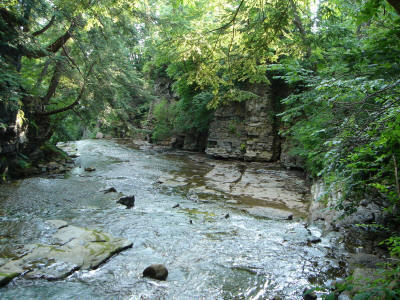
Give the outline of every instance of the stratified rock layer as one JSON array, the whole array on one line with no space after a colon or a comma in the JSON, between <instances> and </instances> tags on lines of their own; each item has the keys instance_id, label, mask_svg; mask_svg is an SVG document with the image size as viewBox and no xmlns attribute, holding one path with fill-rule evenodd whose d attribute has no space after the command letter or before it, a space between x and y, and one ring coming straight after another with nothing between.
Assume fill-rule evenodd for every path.
<instances>
[{"instance_id":1,"label":"stratified rock layer","mask_svg":"<svg viewBox=\"0 0 400 300\"><path fill-rule=\"evenodd\" d=\"M259 97L239 103L233 103L228 106L222 106L215 112L214 119L210 125L208 141L206 153L215 157L241 159L252 161L275 161L279 156L279 140L277 133L272 98L269 90L265 87L252 87L252 91Z\"/></svg>"}]
</instances>

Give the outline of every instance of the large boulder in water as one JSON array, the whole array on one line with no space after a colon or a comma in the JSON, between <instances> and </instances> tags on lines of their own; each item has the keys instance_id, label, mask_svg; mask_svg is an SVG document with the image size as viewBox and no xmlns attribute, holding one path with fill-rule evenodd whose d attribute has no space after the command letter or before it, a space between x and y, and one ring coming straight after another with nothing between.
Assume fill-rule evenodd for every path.
<instances>
[{"instance_id":1,"label":"large boulder in water","mask_svg":"<svg viewBox=\"0 0 400 300\"><path fill-rule=\"evenodd\" d=\"M168 271L166 267L164 265L160 264L153 264L146 268L143 272L143 276L159 280L166 280L166 279L168 275Z\"/></svg>"},{"instance_id":2,"label":"large boulder in water","mask_svg":"<svg viewBox=\"0 0 400 300\"><path fill-rule=\"evenodd\" d=\"M21 274L30 279L41 278L51 280L55 280L64 278L77 270L82 269L86 270L96 268L112 256L132 246L132 242L121 238L114 237L107 233L96 230L92 230L69 225L65 222L60 220L52 220L47 223L57 229L52 238L53 242L50 244L34 244L26 245L23 250L24 255L17 259L11 260L0 266L0 286L4 285L17 276Z\"/></svg>"},{"instance_id":3,"label":"large boulder in water","mask_svg":"<svg viewBox=\"0 0 400 300\"><path fill-rule=\"evenodd\" d=\"M134 207L135 199L134 195L130 196L126 196L122 197L118 200L117 199L117 203L127 206L125 207L128 208L128 209Z\"/></svg>"}]
</instances>

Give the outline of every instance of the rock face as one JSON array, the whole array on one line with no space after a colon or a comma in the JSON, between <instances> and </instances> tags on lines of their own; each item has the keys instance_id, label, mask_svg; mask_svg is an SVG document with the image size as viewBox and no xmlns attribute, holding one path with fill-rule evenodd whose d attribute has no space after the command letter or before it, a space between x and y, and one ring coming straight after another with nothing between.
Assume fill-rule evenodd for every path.
<instances>
[{"instance_id":1,"label":"rock face","mask_svg":"<svg viewBox=\"0 0 400 300\"><path fill-rule=\"evenodd\" d=\"M222 106L214 113L214 119L210 125L209 134L206 153L215 157L224 158L242 159L250 161L274 161L278 159L279 155L279 147L280 141L278 136L272 97L269 89L264 86L253 86L250 90L259 97L239 103L233 103L228 106Z\"/></svg>"},{"instance_id":2,"label":"rock face","mask_svg":"<svg viewBox=\"0 0 400 300\"><path fill-rule=\"evenodd\" d=\"M302 169L305 164L305 163L304 159L297 155L292 154L291 151L294 147L293 143L286 139L282 139L281 146L280 161L283 166L287 168L291 168Z\"/></svg>"},{"instance_id":3,"label":"rock face","mask_svg":"<svg viewBox=\"0 0 400 300\"><path fill-rule=\"evenodd\" d=\"M31 279L40 278L51 280L61 279L79 269L92 269L97 267L113 255L126 249L132 246L131 242L121 238L116 238L106 233L95 230L91 230L70 225L64 221L58 220L52 220L47 223L58 229L53 238L53 243L48 245L38 244L26 245L23 251L24 255L18 259L9 261L0 266L0 287L6 284L13 278L22 274L26 277Z\"/></svg>"},{"instance_id":4,"label":"rock face","mask_svg":"<svg viewBox=\"0 0 400 300\"><path fill-rule=\"evenodd\" d=\"M164 265L160 264L153 264L145 269L143 272L143 276L159 280L166 280L166 279L168 275L168 271L166 267Z\"/></svg>"}]
</instances>

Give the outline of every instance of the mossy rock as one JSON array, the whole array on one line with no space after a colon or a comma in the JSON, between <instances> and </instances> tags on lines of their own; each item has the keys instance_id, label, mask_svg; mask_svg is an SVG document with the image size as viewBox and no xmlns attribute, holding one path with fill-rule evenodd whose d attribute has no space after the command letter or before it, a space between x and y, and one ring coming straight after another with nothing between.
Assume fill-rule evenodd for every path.
<instances>
[{"instance_id":1,"label":"mossy rock","mask_svg":"<svg viewBox=\"0 0 400 300\"><path fill-rule=\"evenodd\" d=\"M57 146L47 142L40 147L40 149L45 155L45 157L61 157L65 159L68 159L69 156L68 155L66 152L59 148Z\"/></svg>"}]
</instances>

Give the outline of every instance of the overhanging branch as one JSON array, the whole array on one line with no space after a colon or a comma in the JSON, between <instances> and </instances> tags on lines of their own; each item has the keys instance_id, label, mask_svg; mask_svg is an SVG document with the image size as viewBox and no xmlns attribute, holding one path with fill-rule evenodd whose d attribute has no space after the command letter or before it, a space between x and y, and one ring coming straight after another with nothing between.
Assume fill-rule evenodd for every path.
<instances>
[{"instance_id":1,"label":"overhanging branch","mask_svg":"<svg viewBox=\"0 0 400 300\"><path fill-rule=\"evenodd\" d=\"M46 31L54 24L55 19L55 15L53 15L51 19L47 25L41 29L33 33L32 32L32 36L37 36L44 33Z\"/></svg>"},{"instance_id":2,"label":"overhanging branch","mask_svg":"<svg viewBox=\"0 0 400 300\"><path fill-rule=\"evenodd\" d=\"M95 62L93 62L90 67L85 77L83 85L77 97L74 102L67 106L62 108L47 112L45 110L44 112L40 111L35 113L36 115L47 116L56 114L67 111L73 108L78 104L82 97L85 91L87 82L87 79L92 71L95 64Z\"/></svg>"},{"instance_id":3,"label":"overhanging branch","mask_svg":"<svg viewBox=\"0 0 400 300\"><path fill-rule=\"evenodd\" d=\"M26 48L24 55L29 58L39 58L44 57L49 55L49 53L55 53L69 40L72 35L72 33L76 26L76 22L74 21L73 21L69 29L61 36L51 44L46 47L46 49L35 50L33 51L28 51Z\"/></svg>"}]
</instances>

